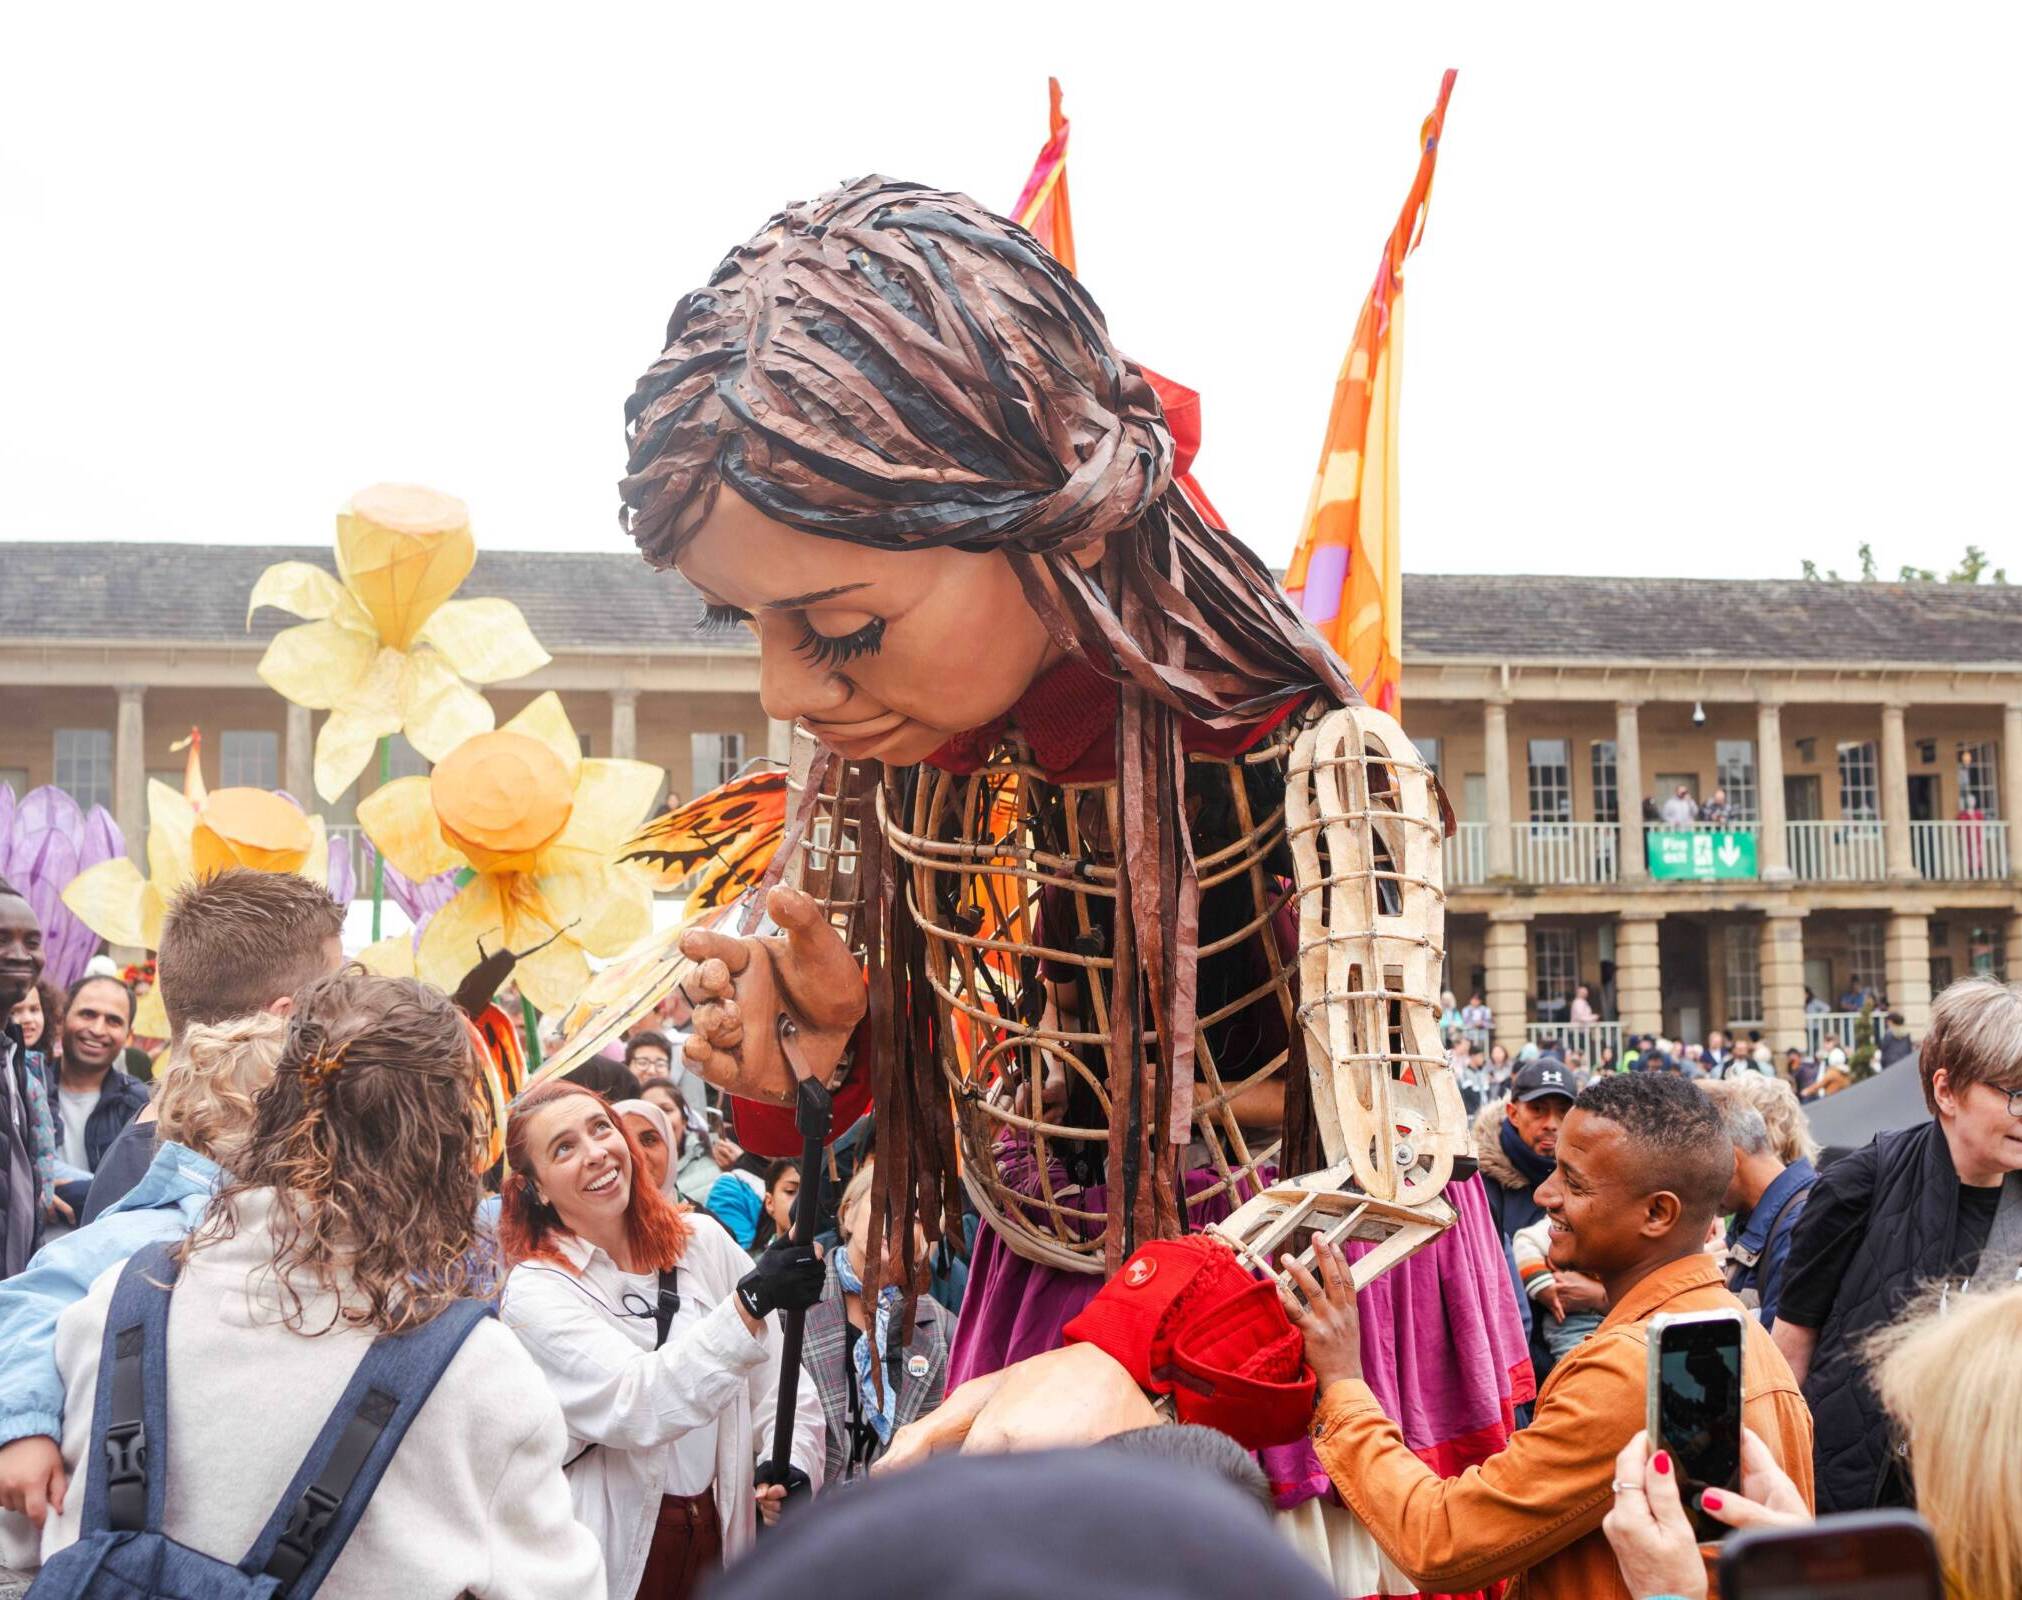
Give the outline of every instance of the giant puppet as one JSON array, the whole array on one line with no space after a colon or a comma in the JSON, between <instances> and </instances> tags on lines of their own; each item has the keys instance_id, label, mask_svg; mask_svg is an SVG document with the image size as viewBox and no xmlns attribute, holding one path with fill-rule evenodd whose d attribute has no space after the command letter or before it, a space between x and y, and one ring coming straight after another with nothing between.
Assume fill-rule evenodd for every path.
<instances>
[{"instance_id":1,"label":"giant puppet","mask_svg":"<svg viewBox=\"0 0 2022 1600\"><path fill-rule=\"evenodd\" d=\"M959 1225L963 1185L985 1223L964 1324L984 1327L977 1372L1034 1352L1140 1247L1211 1229L1255 1266L1324 1232L1350 1244L1380 1367L1435 1441L1497 1434L1527 1380L1501 1252L1466 1160L1465 1124L1435 1028L1443 942L1443 800L1395 721L1361 705L1341 663L1288 604L1266 568L1178 485L1185 463L1154 379L1117 351L1088 292L1022 230L960 195L872 177L779 214L674 309L665 348L629 401L624 522L650 563L679 568L719 622L756 633L766 711L818 740L788 834L803 892L775 889L769 904L783 937L690 934L698 1009L688 1058L708 1079L763 1107L790 1103L797 1069L833 1085L842 1124L876 1105L878 1201L894 1251ZM910 1283L911 1260L881 1270Z\"/></svg>"}]
</instances>

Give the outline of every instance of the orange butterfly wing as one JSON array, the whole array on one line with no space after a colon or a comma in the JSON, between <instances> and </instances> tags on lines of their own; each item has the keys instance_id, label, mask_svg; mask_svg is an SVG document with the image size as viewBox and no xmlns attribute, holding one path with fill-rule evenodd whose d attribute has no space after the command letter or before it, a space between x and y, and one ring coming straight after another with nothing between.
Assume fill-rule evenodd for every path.
<instances>
[{"instance_id":1,"label":"orange butterfly wing","mask_svg":"<svg viewBox=\"0 0 2022 1600\"><path fill-rule=\"evenodd\" d=\"M785 830L787 789L785 772L770 768L743 775L651 820L632 841L624 859L643 863L655 873L655 888L670 891L694 879L687 906L689 914L733 903L762 879L779 848Z\"/></svg>"}]
</instances>

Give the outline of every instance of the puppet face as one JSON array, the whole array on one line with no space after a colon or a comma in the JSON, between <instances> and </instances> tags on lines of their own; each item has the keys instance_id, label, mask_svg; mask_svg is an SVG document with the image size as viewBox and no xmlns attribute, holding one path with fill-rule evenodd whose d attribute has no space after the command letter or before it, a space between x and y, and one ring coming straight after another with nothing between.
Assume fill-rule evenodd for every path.
<instances>
[{"instance_id":1,"label":"puppet face","mask_svg":"<svg viewBox=\"0 0 2022 1600\"><path fill-rule=\"evenodd\" d=\"M750 625L761 646L761 700L768 717L801 723L844 758L916 763L953 737L1004 715L1042 671L1060 657L1004 555L931 548L889 552L802 532L771 520L733 492L725 491L677 559L677 567L712 607L712 619Z\"/></svg>"}]
</instances>

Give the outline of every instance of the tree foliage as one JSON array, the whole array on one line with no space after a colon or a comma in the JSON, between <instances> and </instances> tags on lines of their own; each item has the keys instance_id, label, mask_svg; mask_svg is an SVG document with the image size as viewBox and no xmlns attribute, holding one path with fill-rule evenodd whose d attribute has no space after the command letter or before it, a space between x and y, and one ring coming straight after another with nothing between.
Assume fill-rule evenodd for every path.
<instances>
[{"instance_id":1,"label":"tree foliage","mask_svg":"<svg viewBox=\"0 0 2022 1600\"><path fill-rule=\"evenodd\" d=\"M1957 564L1946 573L1907 564L1900 566L1895 582L1940 582L1971 585L1983 582L2005 586L2009 581L2005 567L1995 567L1983 548L1975 544L1968 544ZM1864 541L1855 551L1860 566L1856 582L1881 582L1872 546ZM1809 581L1848 582L1836 568L1821 569L1814 560L1801 560L1801 577Z\"/></svg>"}]
</instances>

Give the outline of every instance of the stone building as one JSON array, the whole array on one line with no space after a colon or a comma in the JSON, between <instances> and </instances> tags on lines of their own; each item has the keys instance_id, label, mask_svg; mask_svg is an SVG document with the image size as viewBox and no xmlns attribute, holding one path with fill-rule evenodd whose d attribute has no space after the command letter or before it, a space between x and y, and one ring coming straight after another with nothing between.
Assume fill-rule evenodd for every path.
<instances>
[{"instance_id":1,"label":"stone building","mask_svg":"<svg viewBox=\"0 0 2022 1600\"><path fill-rule=\"evenodd\" d=\"M1933 990L1974 969L2002 973L2022 926L2008 820L2022 814L2022 588L1792 582L1407 576L1405 599L1405 724L1440 773L1461 820L1447 851L1450 986L1485 993L1502 1043L1562 1033L1573 986L1584 982L1604 1023L1573 1041L1598 1054L1628 1029L1700 1038L1707 1029L1759 1030L1777 1047L1850 1031L1839 1001L1863 985L1887 996L1920 1032ZM267 637L294 619L263 611L248 630L244 603L260 570L281 558L331 565L329 548L19 543L0 555L0 782L59 785L112 809L138 851L148 775L179 783L182 761L168 746L201 724L208 782L277 785L306 798L315 718L261 686L254 670ZM636 756L667 769L671 794L685 797L722 780L753 755L785 753L786 730L759 707L757 658L744 633L705 634L699 600L675 574L651 574L633 557L484 551L462 594L515 600L555 660L534 677L488 693L502 720L538 691L558 690L589 754ZM1724 787L1731 807L1724 825L1644 823L1644 810L1683 787L1702 806ZM322 809L336 827L350 825L355 795ZM396 742L395 775L423 765ZM1829 1013L1806 1018L1807 988Z\"/></svg>"}]
</instances>

